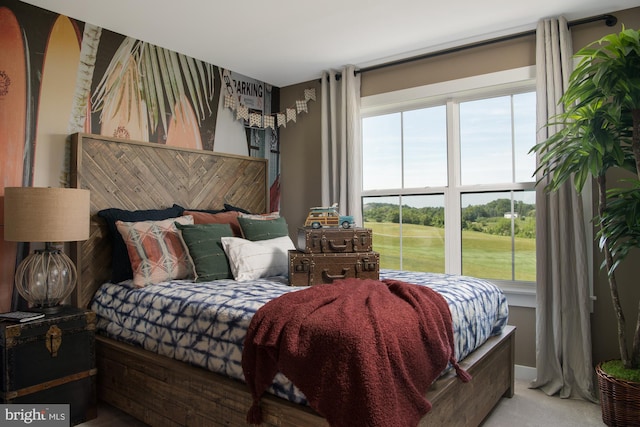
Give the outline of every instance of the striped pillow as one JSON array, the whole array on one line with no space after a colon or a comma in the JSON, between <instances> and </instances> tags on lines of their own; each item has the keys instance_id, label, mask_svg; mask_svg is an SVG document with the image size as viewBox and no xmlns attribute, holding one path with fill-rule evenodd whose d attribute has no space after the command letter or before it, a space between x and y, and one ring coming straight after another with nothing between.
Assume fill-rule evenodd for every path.
<instances>
[{"instance_id":1,"label":"striped pillow","mask_svg":"<svg viewBox=\"0 0 640 427\"><path fill-rule=\"evenodd\" d=\"M277 276L284 276L288 275L289 262L288 251L296 249L289 235L277 238L254 241L233 237L221 237L221 243L229 261L230 268L235 280L240 281L252 280L264 277Z\"/></svg>"},{"instance_id":2,"label":"striped pillow","mask_svg":"<svg viewBox=\"0 0 640 427\"><path fill-rule=\"evenodd\" d=\"M144 287L149 285L176 279L193 278L193 273L187 251L180 237L179 232L174 223L187 224L193 224L193 217L189 215L157 221L151 221L129 222L117 221L116 226L126 245L133 272L133 284L138 287Z\"/></svg>"}]
</instances>

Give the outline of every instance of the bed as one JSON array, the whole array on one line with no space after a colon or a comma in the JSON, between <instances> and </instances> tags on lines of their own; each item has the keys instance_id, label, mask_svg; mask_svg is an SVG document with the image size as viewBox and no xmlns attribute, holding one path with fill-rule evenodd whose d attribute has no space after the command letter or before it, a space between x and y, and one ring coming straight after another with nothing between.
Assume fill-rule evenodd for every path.
<instances>
[{"instance_id":1,"label":"bed","mask_svg":"<svg viewBox=\"0 0 640 427\"><path fill-rule=\"evenodd\" d=\"M71 139L71 177L73 186L91 190L91 229L89 239L72 246L72 255L78 267L78 284L73 295L73 305L89 308L97 290L111 277L110 265L111 249L105 224L96 214L100 210L113 207L130 210L151 209L176 204L194 209L207 209L226 204L241 207L252 212L267 212L269 204L267 184L268 164L262 159L175 148L157 144L126 141L88 134L74 134ZM106 335L97 334L98 398L149 424L158 426L207 425L246 425L246 413L253 402L245 383L197 366L157 354ZM459 363L474 378L467 384L460 382L453 372L447 372L431 385L426 397L434 406L419 425L479 425L500 399L513 396L515 328L507 325ZM329 424L309 407L270 394L263 397L263 426L321 426Z\"/></svg>"}]
</instances>

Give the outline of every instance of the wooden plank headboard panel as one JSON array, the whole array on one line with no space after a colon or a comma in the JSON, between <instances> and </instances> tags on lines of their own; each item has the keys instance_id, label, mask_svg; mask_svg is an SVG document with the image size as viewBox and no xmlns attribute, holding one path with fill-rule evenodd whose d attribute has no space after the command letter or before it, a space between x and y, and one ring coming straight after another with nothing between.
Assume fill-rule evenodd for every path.
<instances>
[{"instance_id":1,"label":"wooden plank headboard panel","mask_svg":"<svg viewBox=\"0 0 640 427\"><path fill-rule=\"evenodd\" d=\"M198 150L176 148L154 143L139 142L79 133L71 136L71 187L90 189L91 208L90 236L88 240L72 245L71 252L78 269L78 283L71 302L78 307L88 307L97 288L111 277L111 247L108 240L106 225L97 215L98 211L107 208L117 208L129 210L168 208L174 204L193 209L222 209L224 202L254 212L267 212L269 206L268 191L268 167L266 159L224 154Z\"/></svg>"}]
</instances>

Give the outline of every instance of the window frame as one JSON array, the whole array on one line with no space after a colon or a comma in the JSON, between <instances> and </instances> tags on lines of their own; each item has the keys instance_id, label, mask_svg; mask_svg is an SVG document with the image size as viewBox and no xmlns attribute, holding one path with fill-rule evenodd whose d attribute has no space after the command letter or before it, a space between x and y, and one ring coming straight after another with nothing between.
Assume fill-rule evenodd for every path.
<instances>
[{"instance_id":1,"label":"window frame","mask_svg":"<svg viewBox=\"0 0 640 427\"><path fill-rule=\"evenodd\" d=\"M431 107L446 104L447 134L460 141L459 103L469 101L535 91L536 87L535 74L535 66L530 66L482 75L363 97L361 99L361 120L370 117ZM409 188L361 191L361 198L376 196L402 196L429 194L443 194L445 199L444 203L450 210L444 219L461 224L461 195L470 192L535 190L535 180L524 183L514 183L507 189L504 183L461 186L460 167L460 143L447 145L448 165L454 165L448 168L448 186L413 189ZM535 283L519 281L488 279L501 287L507 294L511 306L535 307ZM445 272L461 275L462 267L462 231L460 227L445 227Z\"/></svg>"}]
</instances>

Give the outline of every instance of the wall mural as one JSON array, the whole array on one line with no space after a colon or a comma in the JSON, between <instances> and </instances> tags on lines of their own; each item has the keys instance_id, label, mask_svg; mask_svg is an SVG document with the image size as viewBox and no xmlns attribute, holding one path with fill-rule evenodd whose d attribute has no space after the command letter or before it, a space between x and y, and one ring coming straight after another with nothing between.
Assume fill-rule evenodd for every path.
<instances>
[{"instance_id":1,"label":"wall mural","mask_svg":"<svg viewBox=\"0 0 640 427\"><path fill-rule=\"evenodd\" d=\"M0 5L0 157L3 179L0 196L0 313L10 309L15 264L25 255L26 245L4 242L4 188L11 186L66 186L68 181L68 151L65 143L69 134L83 132L197 149L268 158L270 167L271 211L279 209L279 148L277 128L256 126L223 105L226 99L248 107L250 113L269 117L279 104L279 89L259 81L178 53L15 0L1 0Z\"/></svg>"}]
</instances>

